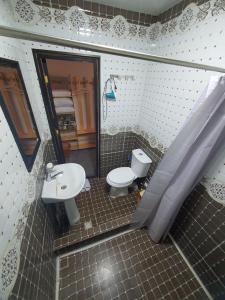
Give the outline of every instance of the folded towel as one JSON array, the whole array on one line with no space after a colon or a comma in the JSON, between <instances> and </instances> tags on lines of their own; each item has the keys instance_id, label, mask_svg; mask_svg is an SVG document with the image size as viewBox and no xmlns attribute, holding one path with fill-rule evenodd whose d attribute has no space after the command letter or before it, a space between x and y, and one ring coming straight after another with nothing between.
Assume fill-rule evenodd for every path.
<instances>
[{"instance_id":1,"label":"folded towel","mask_svg":"<svg viewBox=\"0 0 225 300\"><path fill-rule=\"evenodd\" d=\"M61 98L61 97L59 98L52 98L54 99L54 103L55 107L73 107L73 102L71 98L65 98L67 97Z\"/></svg>"},{"instance_id":2,"label":"folded towel","mask_svg":"<svg viewBox=\"0 0 225 300\"><path fill-rule=\"evenodd\" d=\"M74 112L74 108L72 107L57 107L55 108L56 110L57 115L58 114L69 113L73 113Z\"/></svg>"},{"instance_id":3,"label":"folded towel","mask_svg":"<svg viewBox=\"0 0 225 300\"><path fill-rule=\"evenodd\" d=\"M71 91L67 90L52 90L52 93L53 97L71 97Z\"/></svg>"}]
</instances>

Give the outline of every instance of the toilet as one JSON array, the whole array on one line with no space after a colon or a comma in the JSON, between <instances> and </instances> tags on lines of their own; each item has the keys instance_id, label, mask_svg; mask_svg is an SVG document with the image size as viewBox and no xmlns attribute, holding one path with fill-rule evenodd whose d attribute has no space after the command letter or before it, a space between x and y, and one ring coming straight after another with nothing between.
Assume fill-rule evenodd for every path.
<instances>
[{"instance_id":1,"label":"toilet","mask_svg":"<svg viewBox=\"0 0 225 300\"><path fill-rule=\"evenodd\" d=\"M106 180L110 187L110 197L114 198L122 196L126 196L128 193L128 188L133 182L136 178L141 178L146 176L152 161L141 149L134 149L136 150L132 150L132 154L131 167L121 167L114 169L107 174Z\"/></svg>"}]
</instances>

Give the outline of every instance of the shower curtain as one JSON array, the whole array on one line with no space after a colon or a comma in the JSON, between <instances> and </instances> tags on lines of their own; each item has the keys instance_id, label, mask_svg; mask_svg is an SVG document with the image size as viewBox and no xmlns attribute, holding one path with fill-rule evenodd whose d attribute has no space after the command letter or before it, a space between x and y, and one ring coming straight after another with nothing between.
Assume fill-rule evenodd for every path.
<instances>
[{"instance_id":1,"label":"shower curtain","mask_svg":"<svg viewBox=\"0 0 225 300\"><path fill-rule=\"evenodd\" d=\"M203 175L205 169L216 154L219 149L225 142L225 77L213 77L203 92L201 96L181 130L171 145L156 169L139 206L133 216L133 224L138 227L147 226L149 235L153 241L160 242L168 233L176 217L178 212L187 196L200 181Z\"/></svg>"}]
</instances>

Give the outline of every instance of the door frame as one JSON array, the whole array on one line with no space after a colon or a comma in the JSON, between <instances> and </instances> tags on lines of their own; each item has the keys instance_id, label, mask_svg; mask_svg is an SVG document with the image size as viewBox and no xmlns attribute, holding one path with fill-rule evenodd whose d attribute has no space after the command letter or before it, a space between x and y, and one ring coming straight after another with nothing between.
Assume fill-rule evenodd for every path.
<instances>
[{"instance_id":1,"label":"door frame","mask_svg":"<svg viewBox=\"0 0 225 300\"><path fill-rule=\"evenodd\" d=\"M47 66L42 63L43 60L50 59L74 61L85 61L94 63L94 89L95 109L96 135L96 145L97 157L96 161L97 165L97 177L100 177L100 140L101 118L100 84L100 56L91 55L83 55L66 52L46 50L36 49L32 49L35 64L38 77L43 100L50 130L52 138L53 144L57 159L58 163L65 163L64 152L63 154L62 144L59 132L58 122L56 122L56 114L55 107L53 101L52 91L48 82Z\"/></svg>"}]
</instances>

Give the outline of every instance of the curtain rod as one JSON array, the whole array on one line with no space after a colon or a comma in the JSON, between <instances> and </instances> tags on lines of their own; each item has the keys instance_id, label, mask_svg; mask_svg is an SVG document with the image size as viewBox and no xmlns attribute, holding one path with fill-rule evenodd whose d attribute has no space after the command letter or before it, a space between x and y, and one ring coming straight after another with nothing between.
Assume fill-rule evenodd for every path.
<instances>
[{"instance_id":1,"label":"curtain rod","mask_svg":"<svg viewBox=\"0 0 225 300\"><path fill-rule=\"evenodd\" d=\"M69 39L55 37L50 35L46 35L37 33L32 33L28 31L24 30L18 30L12 27L4 26L0 26L0 36L2 36L19 39L56 45L64 46L85 50L114 55L117 55L137 59L173 65L186 67L191 68L217 72L224 73L225 75L225 68L216 67L208 65L196 63L180 60L163 57L144 53L136 51L126 50L119 48L111 47L92 43L77 41Z\"/></svg>"}]
</instances>

